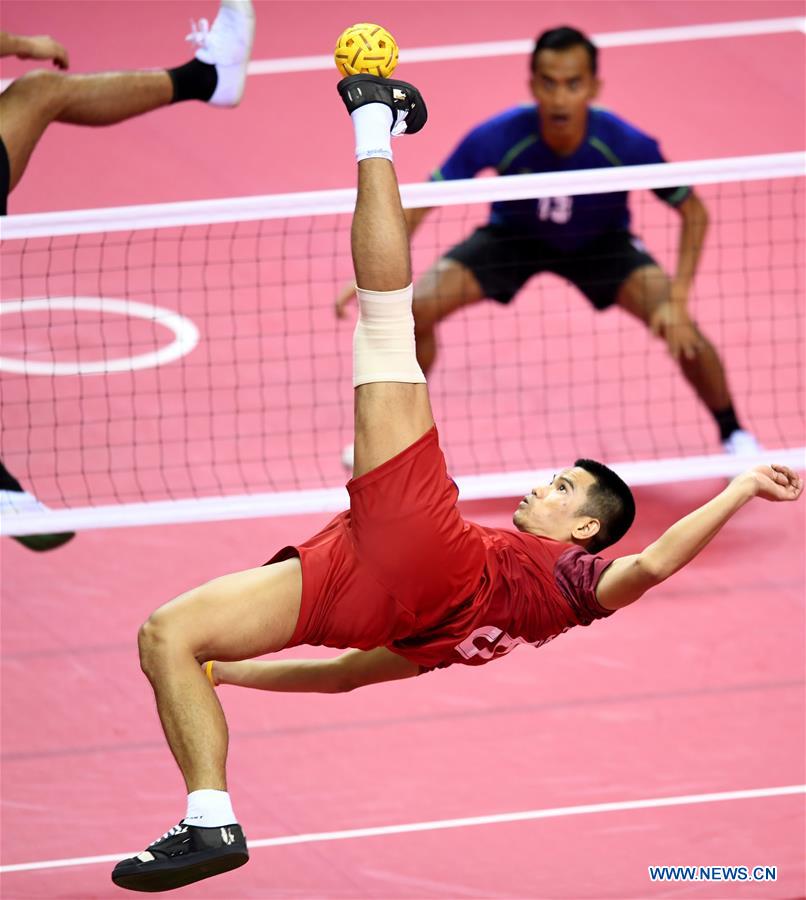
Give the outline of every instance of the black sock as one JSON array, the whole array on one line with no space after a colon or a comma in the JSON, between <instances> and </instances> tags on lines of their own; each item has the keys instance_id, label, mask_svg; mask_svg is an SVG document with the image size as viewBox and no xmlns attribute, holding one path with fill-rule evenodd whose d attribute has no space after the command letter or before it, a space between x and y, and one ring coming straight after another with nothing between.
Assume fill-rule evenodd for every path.
<instances>
[{"instance_id":1,"label":"black sock","mask_svg":"<svg viewBox=\"0 0 806 900\"><path fill-rule=\"evenodd\" d=\"M712 414L718 426L720 434L720 440L724 441L730 437L734 432L742 428L737 418L734 408L731 405L720 411L712 411Z\"/></svg>"},{"instance_id":2,"label":"black sock","mask_svg":"<svg viewBox=\"0 0 806 900\"><path fill-rule=\"evenodd\" d=\"M195 58L181 66L167 70L173 84L174 94L171 103L194 99L205 101L209 100L214 92L217 85L217 73L214 65L205 63Z\"/></svg>"},{"instance_id":3,"label":"black sock","mask_svg":"<svg viewBox=\"0 0 806 900\"><path fill-rule=\"evenodd\" d=\"M21 492L24 490L16 478L10 474L1 461L0 462L0 490L9 491Z\"/></svg>"}]
</instances>

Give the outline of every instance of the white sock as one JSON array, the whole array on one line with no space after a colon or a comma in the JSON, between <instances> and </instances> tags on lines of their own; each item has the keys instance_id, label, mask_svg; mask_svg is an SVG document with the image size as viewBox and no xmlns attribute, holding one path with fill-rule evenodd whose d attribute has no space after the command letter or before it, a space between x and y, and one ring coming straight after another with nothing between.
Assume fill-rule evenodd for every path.
<instances>
[{"instance_id":1,"label":"white sock","mask_svg":"<svg viewBox=\"0 0 806 900\"><path fill-rule=\"evenodd\" d=\"M354 110L351 114L355 130L356 148L356 162L368 158L382 158L392 161L391 138L391 129L393 121L392 109L381 103L370 103Z\"/></svg>"},{"instance_id":2,"label":"white sock","mask_svg":"<svg viewBox=\"0 0 806 900\"><path fill-rule=\"evenodd\" d=\"M203 789L190 792L187 797L187 811L182 823L202 827L218 827L237 823L228 792L210 789Z\"/></svg>"}]
</instances>

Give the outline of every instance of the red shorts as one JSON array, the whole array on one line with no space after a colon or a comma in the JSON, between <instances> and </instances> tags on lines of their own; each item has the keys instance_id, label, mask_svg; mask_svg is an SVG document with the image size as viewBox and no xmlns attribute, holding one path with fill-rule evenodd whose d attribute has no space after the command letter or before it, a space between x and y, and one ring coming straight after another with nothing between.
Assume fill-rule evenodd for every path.
<instances>
[{"instance_id":1,"label":"red shorts","mask_svg":"<svg viewBox=\"0 0 806 900\"><path fill-rule=\"evenodd\" d=\"M322 531L298 546L283 548L270 562L297 556L301 560L303 587L299 620L288 646L305 644L344 648L372 649L434 628L478 589L485 563L485 547L477 531L464 522L456 506L459 491L449 477L435 427L408 448L375 469L349 482L350 510L335 517Z\"/></svg>"}]
</instances>

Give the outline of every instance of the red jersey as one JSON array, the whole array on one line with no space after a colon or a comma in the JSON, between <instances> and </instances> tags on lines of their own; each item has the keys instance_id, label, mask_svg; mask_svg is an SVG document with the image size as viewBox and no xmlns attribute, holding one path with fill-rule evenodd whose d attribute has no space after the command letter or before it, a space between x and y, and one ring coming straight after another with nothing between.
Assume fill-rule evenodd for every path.
<instances>
[{"instance_id":1,"label":"red jersey","mask_svg":"<svg viewBox=\"0 0 806 900\"><path fill-rule=\"evenodd\" d=\"M586 625L611 613L599 606L594 593L599 578L609 563L577 546L526 533L485 527L466 521L457 508L458 489L447 473L434 428L403 452L348 484L351 509L335 517L324 529L302 544L281 550L270 562L298 555L302 566L302 597L298 624L287 646L307 644L367 650L383 646L427 669L459 663L478 665L503 655L522 643L538 646L576 625Z\"/></svg>"},{"instance_id":2,"label":"red jersey","mask_svg":"<svg viewBox=\"0 0 806 900\"><path fill-rule=\"evenodd\" d=\"M597 582L611 561L589 554L579 547L528 534L467 523L479 532L487 550L484 573L475 593L458 606L454 614L441 622L430 632L393 642L389 648L426 669L445 667L455 663L480 665L506 654L520 644L539 646L576 625L585 625L613 613L599 605L595 593Z\"/></svg>"}]
</instances>

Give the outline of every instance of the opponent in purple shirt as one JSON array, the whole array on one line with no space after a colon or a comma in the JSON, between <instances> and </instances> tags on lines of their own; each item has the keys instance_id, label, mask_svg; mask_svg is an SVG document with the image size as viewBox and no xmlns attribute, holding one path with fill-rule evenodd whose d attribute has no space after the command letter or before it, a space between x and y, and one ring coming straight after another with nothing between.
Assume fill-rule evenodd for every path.
<instances>
[{"instance_id":1,"label":"opponent in purple shirt","mask_svg":"<svg viewBox=\"0 0 806 900\"><path fill-rule=\"evenodd\" d=\"M416 283L414 304L418 360L427 375L437 356L436 325L454 311L487 298L507 305L532 276L544 272L556 273L577 287L598 311L617 305L645 323L657 335L663 337L684 376L714 418L725 452L750 456L760 451L756 439L740 425L719 354L689 313L689 296L700 257L708 222L707 211L694 191L684 187L655 190L656 195L680 214L681 228L677 265L673 277L666 274L638 237L631 233L626 193L554 197L492 204L489 222L443 255ZM471 130L433 175L433 179L464 179L491 168L504 175L664 163L657 141L617 116L591 105L601 88L597 73L597 48L582 32L563 26L541 34L531 57L531 89L536 102L507 110ZM413 233L430 210L424 208L405 210L409 232ZM335 304L340 316L353 295L352 285L344 290Z\"/></svg>"}]
</instances>

